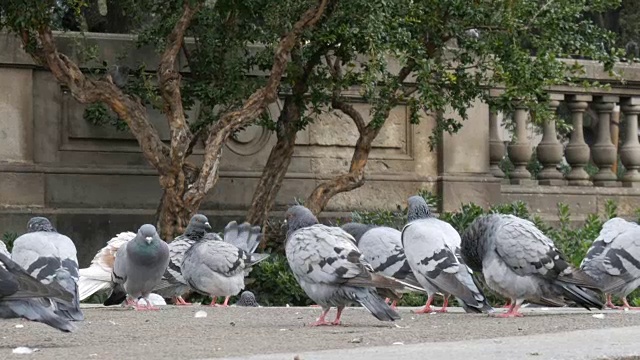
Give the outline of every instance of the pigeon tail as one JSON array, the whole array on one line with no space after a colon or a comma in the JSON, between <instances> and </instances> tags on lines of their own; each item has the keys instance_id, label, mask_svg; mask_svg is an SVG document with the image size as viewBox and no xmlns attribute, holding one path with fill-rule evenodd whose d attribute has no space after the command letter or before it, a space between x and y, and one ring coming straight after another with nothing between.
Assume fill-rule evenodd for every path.
<instances>
[{"instance_id":1,"label":"pigeon tail","mask_svg":"<svg viewBox=\"0 0 640 360\"><path fill-rule=\"evenodd\" d=\"M376 294L374 290L359 288L353 294L355 300L368 310L374 316L381 321L393 321L401 319L400 315L386 304L382 298Z\"/></svg>"},{"instance_id":2,"label":"pigeon tail","mask_svg":"<svg viewBox=\"0 0 640 360\"><path fill-rule=\"evenodd\" d=\"M224 241L232 244L250 254L255 252L260 243L262 238L261 227L256 225L252 227L250 223L246 222L238 225L236 221L231 221L226 225L224 232Z\"/></svg>"},{"instance_id":3,"label":"pigeon tail","mask_svg":"<svg viewBox=\"0 0 640 360\"><path fill-rule=\"evenodd\" d=\"M25 299L27 300L7 301L2 301L0 306L6 306L16 315L31 321L43 323L64 332L72 332L77 328L67 319L54 313L50 308L44 306L47 300Z\"/></svg>"},{"instance_id":4,"label":"pigeon tail","mask_svg":"<svg viewBox=\"0 0 640 360\"><path fill-rule=\"evenodd\" d=\"M78 282L79 294L78 298L81 301L102 290L109 289L112 285L110 281L107 281L92 279L81 276Z\"/></svg>"},{"instance_id":5,"label":"pigeon tail","mask_svg":"<svg viewBox=\"0 0 640 360\"><path fill-rule=\"evenodd\" d=\"M109 297L105 300L103 304L104 306L117 305L121 304L122 302L126 300L126 296L127 296L126 292L120 287L119 286L115 288L114 288L111 293Z\"/></svg>"},{"instance_id":6,"label":"pigeon tail","mask_svg":"<svg viewBox=\"0 0 640 360\"><path fill-rule=\"evenodd\" d=\"M574 284L562 284L560 285L563 290L563 294L577 304L587 309L594 308L603 309L604 305L602 302L594 292L584 288L578 286Z\"/></svg>"},{"instance_id":7,"label":"pigeon tail","mask_svg":"<svg viewBox=\"0 0 640 360\"><path fill-rule=\"evenodd\" d=\"M459 303L465 311L467 313L490 313L495 311L494 309L488 302L485 297L478 305L473 305L465 303L462 299L456 297Z\"/></svg>"},{"instance_id":8,"label":"pigeon tail","mask_svg":"<svg viewBox=\"0 0 640 360\"><path fill-rule=\"evenodd\" d=\"M60 273L64 272L65 276L56 276L56 282L68 292L74 295L71 303L56 301L56 314L63 316L72 321L80 321L84 320L84 316L80 308L79 299L79 291L77 283L70 277L66 271L61 269Z\"/></svg>"}]
</instances>

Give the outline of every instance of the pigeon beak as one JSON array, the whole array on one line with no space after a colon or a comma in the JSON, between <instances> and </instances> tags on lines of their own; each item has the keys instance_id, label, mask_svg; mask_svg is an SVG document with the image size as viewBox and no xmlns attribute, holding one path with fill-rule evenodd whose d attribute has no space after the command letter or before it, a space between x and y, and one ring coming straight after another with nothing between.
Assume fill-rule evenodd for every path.
<instances>
[{"instance_id":1,"label":"pigeon beak","mask_svg":"<svg viewBox=\"0 0 640 360\"><path fill-rule=\"evenodd\" d=\"M153 237L149 237L151 236L145 238L145 239L147 243L150 243L153 239Z\"/></svg>"},{"instance_id":2,"label":"pigeon beak","mask_svg":"<svg viewBox=\"0 0 640 360\"><path fill-rule=\"evenodd\" d=\"M212 229L212 228L209 223L210 222L206 222L204 223L206 230L211 231Z\"/></svg>"}]
</instances>

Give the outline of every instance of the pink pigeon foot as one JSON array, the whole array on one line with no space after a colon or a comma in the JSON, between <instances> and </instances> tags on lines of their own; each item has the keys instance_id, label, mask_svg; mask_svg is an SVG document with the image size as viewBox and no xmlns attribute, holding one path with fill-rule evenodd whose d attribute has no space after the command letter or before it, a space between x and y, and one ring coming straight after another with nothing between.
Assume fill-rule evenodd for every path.
<instances>
[{"instance_id":1,"label":"pink pigeon foot","mask_svg":"<svg viewBox=\"0 0 640 360\"><path fill-rule=\"evenodd\" d=\"M625 296L623 299L623 305L625 309L634 310L640 310L640 307L636 307L630 306L630 305L627 300Z\"/></svg>"},{"instance_id":2,"label":"pink pigeon foot","mask_svg":"<svg viewBox=\"0 0 640 360\"><path fill-rule=\"evenodd\" d=\"M225 297L225 299L222 305L220 306L223 307L228 307L228 303L230 298L230 296L226 296L228 297Z\"/></svg>"},{"instance_id":3,"label":"pink pigeon foot","mask_svg":"<svg viewBox=\"0 0 640 360\"><path fill-rule=\"evenodd\" d=\"M490 314L490 316L500 318L506 318L523 317L523 314L518 311L520 307L520 305L515 305L516 303L515 301L511 301L511 305L509 309L506 313L496 313Z\"/></svg>"},{"instance_id":4,"label":"pink pigeon foot","mask_svg":"<svg viewBox=\"0 0 640 360\"><path fill-rule=\"evenodd\" d=\"M395 299L391 304L391 306L390 304L391 309L396 310L397 306L397 302Z\"/></svg>"},{"instance_id":5,"label":"pink pigeon foot","mask_svg":"<svg viewBox=\"0 0 640 360\"><path fill-rule=\"evenodd\" d=\"M192 305L192 303L187 302L180 296L174 298L174 304L178 306L181 306Z\"/></svg>"},{"instance_id":6,"label":"pink pigeon foot","mask_svg":"<svg viewBox=\"0 0 640 360\"><path fill-rule=\"evenodd\" d=\"M327 322L325 319L326 316L330 309L331 308L327 308L327 309L323 311L321 315L316 322L310 324L310 326L319 326L332 325L332 323Z\"/></svg>"},{"instance_id":7,"label":"pink pigeon foot","mask_svg":"<svg viewBox=\"0 0 640 360\"><path fill-rule=\"evenodd\" d=\"M341 314L344 308L345 307L338 307L337 310L337 314L335 320L330 324L333 325L337 325L335 326L341 325L341 319L340 321Z\"/></svg>"},{"instance_id":8,"label":"pink pigeon foot","mask_svg":"<svg viewBox=\"0 0 640 360\"><path fill-rule=\"evenodd\" d=\"M441 309L436 311L437 312L441 313L445 313L449 312L447 310L449 296L445 296L442 308Z\"/></svg>"},{"instance_id":9,"label":"pink pigeon foot","mask_svg":"<svg viewBox=\"0 0 640 360\"><path fill-rule=\"evenodd\" d=\"M620 310L624 308L622 307L616 306L612 301L612 296L611 294L607 294L607 300L605 304L605 308L613 309L616 310ZM625 300L626 302L626 299Z\"/></svg>"},{"instance_id":10,"label":"pink pigeon foot","mask_svg":"<svg viewBox=\"0 0 640 360\"><path fill-rule=\"evenodd\" d=\"M423 309L414 311L415 314L423 314L430 313L434 311L431 307L431 304L433 300L433 295L432 295L428 297L428 298L424 308Z\"/></svg>"},{"instance_id":11,"label":"pink pigeon foot","mask_svg":"<svg viewBox=\"0 0 640 360\"><path fill-rule=\"evenodd\" d=\"M214 296L212 299L212 300L209 306L212 307L216 307L218 306L216 302L217 302L217 297Z\"/></svg>"}]
</instances>

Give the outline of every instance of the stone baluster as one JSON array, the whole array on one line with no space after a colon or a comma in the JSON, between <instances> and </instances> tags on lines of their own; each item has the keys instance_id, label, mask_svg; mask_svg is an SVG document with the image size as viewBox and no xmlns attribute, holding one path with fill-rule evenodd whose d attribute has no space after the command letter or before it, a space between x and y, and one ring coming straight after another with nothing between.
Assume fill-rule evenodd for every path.
<instances>
[{"instance_id":1,"label":"stone baluster","mask_svg":"<svg viewBox=\"0 0 640 360\"><path fill-rule=\"evenodd\" d=\"M497 110L493 109L490 109L489 120L490 153L490 171L495 177L504 178L505 176L504 172L500 168L500 164L506 152L505 145L499 134L501 117Z\"/></svg>"},{"instance_id":2,"label":"stone baluster","mask_svg":"<svg viewBox=\"0 0 640 360\"><path fill-rule=\"evenodd\" d=\"M528 110L525 105L518 103L516 106L514 114L515 127L514 140L508 146L508 155L515 168L511 173L510 184L523 185L533 185L537 183L531 179L531 173L528 171L527 166L530 160L532 153L531 144L528 137L527 130Z\"/></svg>"},{"instance_id":3,"label":"stone baluster","mask_svg":"<svg viewBox=\"0 0 640 360\"><path fill-rule=\"evenodd\" d=\"M599 169L598 173L593 177L594 185L606 187L618 186L617 176L612 170L612 166L617 162L617 150L611 140L610 124L611 120L611 114L616 104L619 100L619 97L613 96L600 96L595 99L594 107L598 114L598 133L596 142L592 147L592 155L593 161Z\"/></svg>"},{"instance_id":4,"label":"stone baluster","mask_svg":"<svg viewBox=\"0 0 640 360\"><path fill-rule=\"evenodd\" d=\"M552 118L545 122L543 126L543 137L537 148L537 153L538 159L543 166L543 168L539 174L539 184L544 185L564 185L565 183L563 174L557 169L557 165L562 161L563 153L563 147L557 138L556 125L556 112L559 105L564 98L564 94L552 94L550 96L549 109L553 114Z\"/></svg>"},{"instance_id":5,"label":"stone baluster","mask_svg":"<svg viewBox=\"0 0 640 360\"><path fill-rule=\"evenodd\" d=\"M620 150L620 155L622 163L625 167L626 171L622 180L625 187L640 187L640 142L638 138L638 114L640 114L640 97L632 97L624 100L621 107L626 123L626 138Z\"/></svg>"},{"instance_id":6,"label":"stone baluster","mask_svg":"<svg viewBox=\"0 0 640 360\"><path fill-rule=\"evenodd\" d=\"M592 96L588 95L574 95L569 98L567 104L572 113L572 122L573 128L568 145L566 146L565 155L567 161L571 167L571 171L567 176L568 184L575 186L588 186L593 185L589 179L589 175L584 168L588 164L590 157L590 151L589 147L584 140L583 125L583 120L584 114L588 106L588 102L592 101Z\"/></svg>"}]
</instances>

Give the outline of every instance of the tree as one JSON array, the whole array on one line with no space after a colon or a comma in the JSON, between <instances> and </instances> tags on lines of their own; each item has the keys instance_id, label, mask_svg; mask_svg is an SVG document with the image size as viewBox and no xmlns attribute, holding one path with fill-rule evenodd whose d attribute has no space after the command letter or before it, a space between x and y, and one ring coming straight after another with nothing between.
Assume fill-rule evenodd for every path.
<instances>
[{"instance_id":1,"label":"tree","mask_svg":"<svg viewBox=\"0 0 640 360\"><path fill-rule=\"evenodd\" d=\"M97 76L83 72L71 58L57 50L52 30L62 7L80 12L84 3L79 0L65 1L45 0L4 0L0 25L19 36L26 50L37 63L49 69L59 82L67 87L74 98L82 104L104 104L123 121L137 140L146 159L158 172L163 193L158 212L158 226L163 237L169 240L184 228L190 216L196 211L207 192L216 184L223 145L234 132L256 120L268 104L274 101L291 53L302 33L322 20L325 7L336 0L299 1L287 10L293 15L293 22L273 25L262 14L269 9L282 6L259 0L239 3L231 0L208 1L200 0L169 1L147 0L136 2L138 11L152 14L139 39L142 44L154 44L159 53L159 64L157 70L157 82L153 82L144 71L138 71L138 80L146 86L117 84L112 73ZM242 83L256 59L246 54L245 50L249 43L266 39L275 39L264 51L271 50L271 66L267 78ZM147 106L159 107L165 115L170 129L170 145L162 142L147 113ZM187 160L199 138L205 139L205 154L201 166ZM187 119L184 111L198 101L203 103L203 113L199 119ZM190 75L183 75L175 62L181 52L188 58ZM233 66L233 82L228 83L216 73L226 66ZM187 33L195 39L195 48L189 49L184 40ZM220 90L230 85L236 86L232 92ZM268 31L281 30L276 36ZM257 58L268 56L263 52Z\"/></svg>"},{"instance_id":2,"label":"tree","mask_svg":"<svg viewBox=\"0 0 640 360\"><path fill-rule=\"evenodd\" d=\"M443 115L452 110L466 120L466 111L471 102L479 98L500 110L512 111L516 102L524 103L535 112L537 122L549 118L547 87L554 84L584 84L580 78L582 66L567 59L583 57L601 61L609 71L622 52L615 47L614 34L596 25L589 15L618 7L621 1L611 0L590 1L580 0L542 1L509 0L483 1L452 0L440 1L395 1L374 0L365 2L355 1L339 4L331 19L303 38L309 44L301 49L300 61L291 63L288 68L300 77L291 77L292 94L285 98L285 104L277 126L278 138L254 198L250 219L263 222L275 196L269 191L277 191L289 161L282 158L292 155L296 129L306 127L305 110L319 108L319 103L346 114L355 122L359 135L348 172L318 185L304 202L315 214L320 213L334 195L363 186L365 178L365 168L372 145L394 106L405 104L410 110L412 124L420 121L421 115L426 113L436 117L436 126L430 140L432 147L436 147L444 133L456 133L462 125L459 121ZM344 90L358 88L361 96L371 106L370 115L359 111L342 95ZM501 88L505 91L498 97L489 97L488 88ZM309 96L302 96L302 89L311 88ZM322 61L317 61L316 53L322 53ZM299 93L295 91L295 84L305 84L298 87Z\"/></svg>"}]
</instances>

